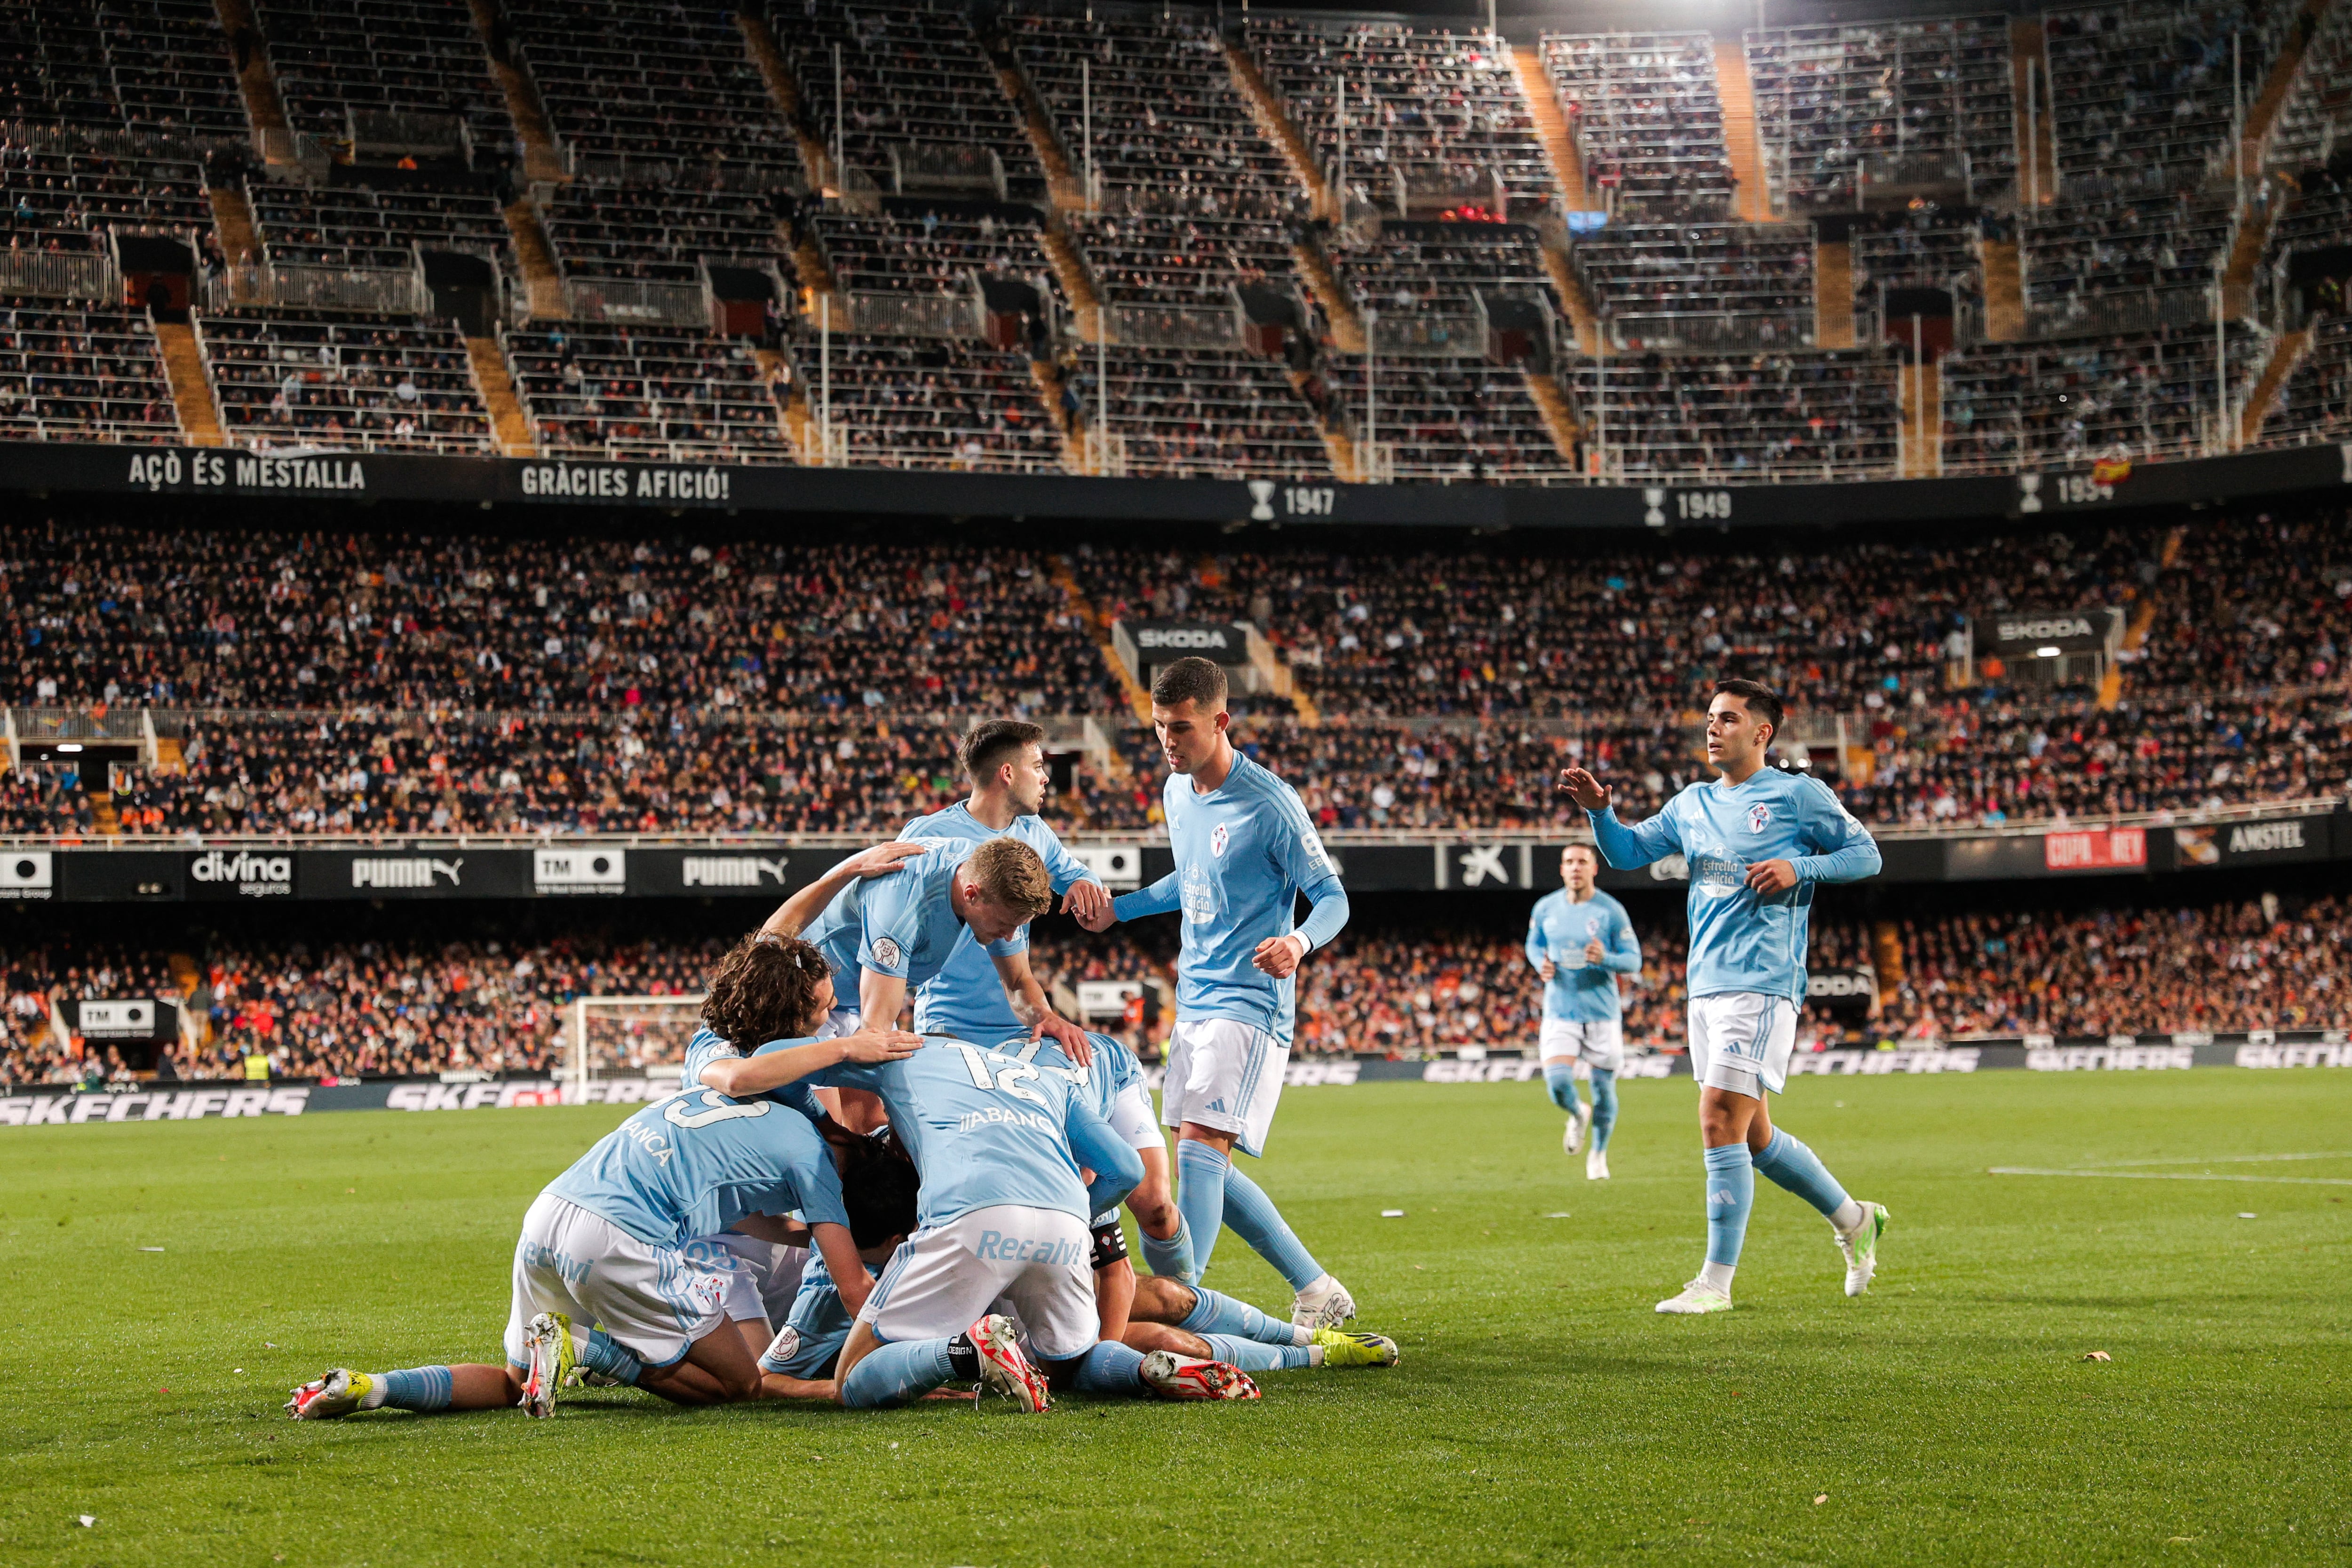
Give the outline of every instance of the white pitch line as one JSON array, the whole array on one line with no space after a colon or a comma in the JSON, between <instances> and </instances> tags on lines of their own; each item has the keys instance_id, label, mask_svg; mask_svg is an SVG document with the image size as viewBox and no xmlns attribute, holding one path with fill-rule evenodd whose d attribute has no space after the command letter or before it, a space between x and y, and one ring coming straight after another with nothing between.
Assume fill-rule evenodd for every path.
<instances>
[{"instance_id":1,"label":"white pitch line","mask_svg":"<svg viewBox=\"0 0 2352 1568\"><path fill-rule=\"evenodd\" d=\"M2087 1163L2079 1169L2107 1169L2165 1164L2206 1164L2228 1163L2262 1163L2324 1160L2352 1160L2352 1152L2252 1154L2116 1161Z\"/></svg>"},{"instance_id":2,"label":"white pitch line","mask_svg":"<svg viewBox=\"0 0 2352 1568\"><path fill-rule=\"evenodd\" d=\"M2002 1175L2228 1182L2272 1184L2315 1184L2352 1186L2352 1178L2293 1178L2225 1174L2130 1171L2112 1169L2053 1169L2018 1167L1991 1167L1988 1173Z\"/></svg>"}]
</instances>

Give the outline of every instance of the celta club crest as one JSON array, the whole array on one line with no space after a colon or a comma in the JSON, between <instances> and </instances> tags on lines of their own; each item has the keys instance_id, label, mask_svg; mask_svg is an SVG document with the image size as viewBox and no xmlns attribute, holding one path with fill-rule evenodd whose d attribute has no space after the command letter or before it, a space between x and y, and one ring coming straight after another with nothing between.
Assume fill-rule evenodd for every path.
<instances>
[{"instance_id":1,"label":"celta club crest","mask_svg":"<svg viewBox=\"0 0 2352 1568\"><path fill-rule=\"evenodd\" d=\"M1662 487L1645 487L1643 493L1646 510L1643 519L1645 526L1662 528L1666 524L1664 508L1668 490Z\"/></svg>"},{"instance_id":2,"label":"celta club crest","mask_svg":"<svg viewBox=\"0 0 2352 1568\"><path fill-rule=\"evenodd\" d=\"M1227 848L1229 842L1228 827L1223 823L1218 823L1213 827L1209 842L1213 857L1221 858Z\"/></svg>"},{"instance_id":3,"label":"celta club crest","mask_svg":"<svg viewBox=\"0 0 2352 1568\"><path fill-rule=\"evenodd\" d=\"M1251 521L1274 521L1275 515L1271 503L1276 487L1274 481L1261 479L1248 481L1247 487L1253 500Z\"/></svg>"},{"instance_id":4,"label":"celta club crest","mask_svg":"<svg viewBox=\"0 0 2352 1568\"><path fill-rule=\"evenodd\" d=\"M1761 803L1749 807L1748 814L1748 830L1754 834L1761 834L1769 823L1770 817L1769 807Z\"/></svg>"},{"instance_id":5,"label":"celta club crest","mask_svg":"<svg viewBox=\"0 0 2352 1568\"><path fill-rule=\"evenodd\" d=\"M2042 509L2041 488L2042 476L2037 473L2021 473L2017 478L2020 495L2019 510L2022 513L2039 512Z\"/></svg>"}]
</instances>

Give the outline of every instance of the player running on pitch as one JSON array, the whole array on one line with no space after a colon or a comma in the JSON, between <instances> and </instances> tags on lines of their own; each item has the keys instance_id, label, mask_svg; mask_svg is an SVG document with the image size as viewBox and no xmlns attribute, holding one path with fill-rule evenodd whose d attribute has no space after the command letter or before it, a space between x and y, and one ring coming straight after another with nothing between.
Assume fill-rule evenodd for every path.
<instances>
[{"instance_id":1,"label":"player running on pitch","mask_svg":"<svg viewBox=\"0 0 2352 1568\"><path fill-rule=\"evenodd\" d=\"M1531 915L1525 952L1545 984L1539 1049L1549 1094L1568 1116L1562 1147L1572 1155L1590 1133L1587 1179L1606 1180L1610 1174L1606 1154L1618 1110L1615 1077L1622 1066L1622 1009L1618 976L1640 974L1642 952L1622 903L1595 886L1600 857L1591 844L1571 842L1561 852L1562 889L1538 900ZM1575 1072L1580 1060L1591 1073L1591 1099L1588 1104L1577 1094Z\"/></svg>"},{"instance_id":2,"label":"player running on pitch","mask_svg":"<svg viewBox=\"0 0 2352 1568\"><path fill-rule=\"evenodd\" d=\"M1307 954L1335 939L1349 914L1348 897L1295 790L1231 745L1226 677L1216 663L1188 656L1160 669L1151 691L1154 726L1170 771L1162 799L1176 868L1158 883L1114 900L1113 918L1123 921L1182 910L1178 1004L1162 1092L1161 1121L1178 1129L1179 1206L1185 1223L1165 1252L1146 1245L1154 1270L1196 1282L1226 1224L1274 1266L1295 1289L1293 1321L1307 1326L1339 1328L1356 1314L1352 1297L1308 1252L1260 1187L1231 1163L1234 1147L1260 1158L1283 1083L1296 973ZM1314 907L1304 924L1294 927L1297 898L1303 892ZM1110 922L1081 921L1092 931Z\"/></svg>"},{"instance_id":3,"label":"player running on pitch","mask_svg":"<svg viewBox=\"0 0 2352 1568\"><path fill-rule=\"evenodd\" d=\"M1628 827L1613 816L1610 790L1581 766L1564 770L1559 786L1588 813L1601 854L1612 868L1632 869L1678 850L1689 865L1688 1046L1700 1087L1700 1115L1706 1155L1708 1244L1703 1270L1679 1294L1657 1304L1661 1313L1707 1313L1731 1309L1730 1289L1751 1208L1757 1171L1811 1204L1828 1218L1846 1263L1845 1293L1860 1296L1870 1283L1888 1212L1881 1205L1852 1199L1806 1145L1773 1127L1763 1094L1782 1090L1805 987L1809 915L1814 884L1854 881L1878 873L1883 860L1873 838L1819 780L1768 767L1766 748L1783 720L1781 703L1769 689L1748 679L1718 681L1706 722L1707 757L1721 777L1687 785L1652 817Z\"/></svg>"}]
</instances>

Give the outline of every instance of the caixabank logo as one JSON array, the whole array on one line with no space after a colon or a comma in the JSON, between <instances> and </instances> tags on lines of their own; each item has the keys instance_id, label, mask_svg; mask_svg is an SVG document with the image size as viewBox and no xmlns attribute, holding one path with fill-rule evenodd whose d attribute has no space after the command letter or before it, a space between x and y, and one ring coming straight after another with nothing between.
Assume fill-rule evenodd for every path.
<instances>
[{"instance_id":1,"label":"caixabank logo","mask_svg":"<svg viewBox=\"0 0 2352 1568\"><path fill-rule=\"evenodd\" d=\"M294 860L291 855L213 849L191 856L188 867L189 880L200 897L290 897L294 889Z\"/></svg>"},{"instance_id":2,"label":"caixabank logo","mask_svg":"<svg viewBox=\"0 0 2352 1568\"><path fill-rule=\"evenodd\" d=\"M533 885L538 894L558 896L621 896L626 891L626 852L609 848L541 848L534 851Z\"/></svg>"}]
</instances>

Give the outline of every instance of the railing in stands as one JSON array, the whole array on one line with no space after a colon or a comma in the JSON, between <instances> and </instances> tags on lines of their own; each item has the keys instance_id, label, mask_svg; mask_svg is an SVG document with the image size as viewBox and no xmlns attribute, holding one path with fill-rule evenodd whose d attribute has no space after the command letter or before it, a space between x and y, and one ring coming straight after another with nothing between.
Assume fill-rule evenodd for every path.
<instances>
[{"instance_id":1,"label":"railing in stands","mask_svg":"<svg viewBox=\"0 0 2352 1568\"><path fill-rule=\"evenodd\" d=\"M226 274L207 275L199 280L200 304L211 312L243 308L327 310L388 315L420 315L429 312L432 299L419 266L401 269L318 267L283 264L233 268Z\"/></svg>"},{"instance_id":2,"label":"railing in stands","mask_svg":"<svg viewBox=\"0 0 2352 1568\"><path fill-rule=\"evenodd\" d=\"M1129 346L1182 349L1231 349L1242 342L1243 317L1238 299L1222 305L1169 306L1144 304L1115 304L1108 307L1112 341Z\"/></svg>"},{"instance_id":3,"label":"railing in stands","mask_svg":"<svg viewBox=\"0 0 2352 1568\"><path fill-rule=\"evenodd\" d=\"M565 315L571 320L706 327L710 320L707 281L673 281L567 276L562 281Z\"/></svg>"},{"instance_id":4,"label":"railing in stands","mask_svg":"<svg viewBox=\"0 0 2352 1568\"><path fill-rule=\"evenodd\" d=\"M2069 296L2062 300L2030 303L2025 310L2027 336L2038 338L2102 333L2137 333L2170 328L2212 324L2216 306L2211 288L2191 288Z\"/></svg>"},{"instance_id":5,"label":"railing in stands","mask_svg":"<svg viewBox=\"0 0 2352 1568\"><path fill-rule=\"evenodd\" d=\"M95 300L119 300L121 284L109 255L100 252L25 251L0 251L0 295Z\"/></svg>"}]
</instances>

